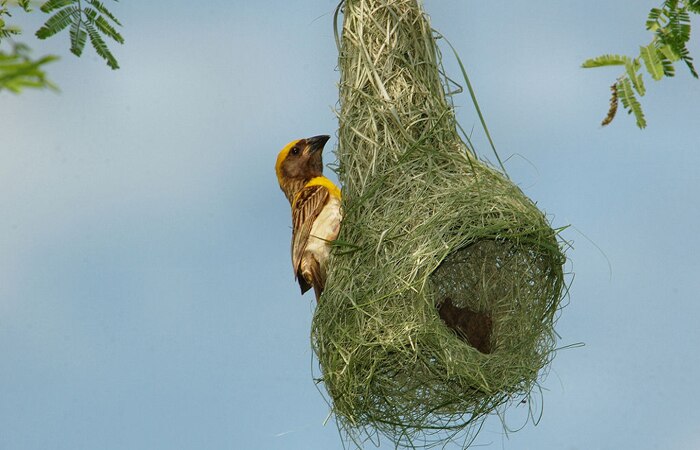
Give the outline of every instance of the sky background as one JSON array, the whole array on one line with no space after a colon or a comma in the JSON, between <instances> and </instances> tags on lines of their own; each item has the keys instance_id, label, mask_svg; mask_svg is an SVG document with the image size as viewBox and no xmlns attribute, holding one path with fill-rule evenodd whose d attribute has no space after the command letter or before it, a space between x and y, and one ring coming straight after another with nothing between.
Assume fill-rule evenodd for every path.
<instances>
[{"instance_id":1,"label":"sky background","mask_svg":"<svg viewBox=\"0 0 700 450\"><path fill-rule=\"evenodd\" d=\"M323 133L335 135L338 73L331 18L336 1L124 1L109 6L124 24L125 46L111 45L123 69L112 72L89 48L80 60L69 55L67 34L43 43L29 40L37 52L62 54L62 60L47 69L62 92L0 93L0 450L89 449L242 449L327 450L344 448L326 403L313 381L310 324L314 308L313 294L300 297L289 266L290 207L276 184L273 166L278 151L290 140ZM653 84L647 77L648 94L642 101L650 127L642 132L622 110L611 127L598 126L607 111L609 89L619 70L580 70L582 60L605 53L633 54L651 38L644 28L647 11L661 2L644 0L532 1L425 0L434 27L450 39L466 65L493 136L512 179L549 214L555 226L572 225L563 235L573 243L566 269L575 274L568 302L557 325L561 346L584 342L584 347L559 352L544 383L544 412L540 423L506 435L498 418L489 419L476 442L492 449L586 450L593 449L700 449L699 375L700 209L700 84L680 65L676 78ZM459 121L468 130L477 124L467 95L457 97ZM43 17L17 14L15 18L31 36ZM513 408L505 417L511 428L525 424L524 408ZM700 40L695 32L690 51L700 61ZM483 156L491 157L478 130L474 137ZM447 56L447 71L458 78L455 60Z\"/></svg>"}]
</instances>

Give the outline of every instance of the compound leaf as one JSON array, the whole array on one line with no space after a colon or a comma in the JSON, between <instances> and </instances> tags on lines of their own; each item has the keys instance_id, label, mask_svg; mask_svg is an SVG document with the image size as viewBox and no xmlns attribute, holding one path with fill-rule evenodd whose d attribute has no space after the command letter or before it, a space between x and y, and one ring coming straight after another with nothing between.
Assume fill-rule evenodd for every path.
<instances>
[{"instance_id":1,"label":"compound leaf","mask_svg":"<svg viewBox=\"0 0 700 450\"><path fill-rule=\"evenodd\" d=\"M40 39L45 39L56 34L66 28L74 21L79 19L80 11L77 6L69 6L60 10L48 19L42 27L36 32L36 36Z\"/></svg>"}]
</instances>

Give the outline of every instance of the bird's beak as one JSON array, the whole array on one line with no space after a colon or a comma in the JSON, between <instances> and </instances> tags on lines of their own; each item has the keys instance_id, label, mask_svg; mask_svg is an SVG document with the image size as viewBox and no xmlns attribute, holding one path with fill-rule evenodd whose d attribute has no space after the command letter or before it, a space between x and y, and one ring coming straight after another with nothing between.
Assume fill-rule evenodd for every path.
<instances>
[{"instance_id":1,"label":"bird's beak","mask_svg":"<svg viewBox=\"0 0 700 450\"><path fill-rule=\"evenodd\" d=\"M326 142L330 139L330 135L320 135L305 139L309 149L309 153L314 153L318 151L322 151L324 147Z\"/></svg>"}]
</instances>

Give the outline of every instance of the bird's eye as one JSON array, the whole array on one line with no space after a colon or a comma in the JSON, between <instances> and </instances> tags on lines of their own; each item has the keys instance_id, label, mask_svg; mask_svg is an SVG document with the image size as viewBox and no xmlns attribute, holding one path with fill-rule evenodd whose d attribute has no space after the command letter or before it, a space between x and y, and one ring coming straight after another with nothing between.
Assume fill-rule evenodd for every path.
<instances>
[{"instance_id":1,"label":"bird's eye","mask_svg":"<svg viewBox=\"0 0 700 450\"><path fill-rule=\"evenodd\" d=\"M300 151L301 150L297 147L293 147L291 150L291 153L294 155L298 155Z\"/></svg>"}]
</instances>

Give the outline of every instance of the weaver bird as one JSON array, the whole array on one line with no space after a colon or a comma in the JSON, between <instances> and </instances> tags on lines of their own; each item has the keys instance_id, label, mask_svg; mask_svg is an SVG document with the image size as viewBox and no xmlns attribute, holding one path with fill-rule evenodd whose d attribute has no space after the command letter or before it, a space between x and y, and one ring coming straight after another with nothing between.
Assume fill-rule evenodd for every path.
<instances>
[{"instance_id":1,"label":"weaver bird","mask_svg":"<svg viewBox=\"0 0 700 450\"><path fill-rule=\"evenodd\" d=\"M326 276L326 264L330 251L330 243L338 236L342 214L340 205L341 195L339 188L323 175L322 151L330 136L321 135L309 138L292 141L283 148L277 157L275 169L280 187L291 204L293 230L291 252L294 275L300 286L302 294L313 287L317 302L324 288Z\"/></svg>"}]
</instances>

